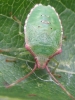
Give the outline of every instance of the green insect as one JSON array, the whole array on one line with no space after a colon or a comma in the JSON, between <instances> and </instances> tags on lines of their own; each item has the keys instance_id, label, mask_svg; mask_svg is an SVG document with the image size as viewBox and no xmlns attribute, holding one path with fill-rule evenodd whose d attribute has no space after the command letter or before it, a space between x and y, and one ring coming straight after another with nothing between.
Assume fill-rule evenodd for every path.
<instances>
[{"instance_id":1,"label":"green insect","mask_svg":"<svg viewBox=\"0 0 75 100\"><path fill-rule=\"evenodd\" d=\"M57 13L54 8L49 5L47 6L45 6L41 4L38 4L34 6L35 7L31 9L30 13L29 13L25 22L24 30L25 36L25 48L31 53L35 60L35 65L33 69L30 73L16 81L16 82L13 83L6 87L8 87L8 88L23 80L29 76L38 68L42 69L46 69L49 74L52 78L63 90L64 91L66 92L68 96L74 100L75 100L74 98L65 88L53 75L48 67L48 62L55 56L61 53L62 51L61 47L62 45L62 36L63 34L61 22Z\"/></svg>"}]
</instances>

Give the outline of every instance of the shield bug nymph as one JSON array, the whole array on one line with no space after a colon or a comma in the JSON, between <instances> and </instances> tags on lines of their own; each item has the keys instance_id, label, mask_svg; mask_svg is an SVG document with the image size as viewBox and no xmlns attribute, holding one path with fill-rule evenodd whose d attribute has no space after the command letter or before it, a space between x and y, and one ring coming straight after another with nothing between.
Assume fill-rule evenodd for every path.
<instances>
[{"instance_id":1,"label":"shield bug nymph","mask_svg":"<svg viewBox=\"0 0 75 100\"><path fill-rule=\"evenodd\" d=\"M26 21L25 22L24 30L25 36L25 48L31 53L35 60L35 65L33 69L30 73L16 81L16 82L13 83L6 87L8 87L8 88L20 82L32 74L37 68L46 69L49 74L56 83L61 87L63 91L65 91L70 98L74 100L74 98L65 88L53 75L48 67L48 62L55 56L61 53L62 51L61 46L62 48L62 38L63 32L61 22L59 17L58 14L53 7L49 5L47 6L45 6L41 4L36 4L31 10L27 17Z\"/></svg>"}]
</instances>

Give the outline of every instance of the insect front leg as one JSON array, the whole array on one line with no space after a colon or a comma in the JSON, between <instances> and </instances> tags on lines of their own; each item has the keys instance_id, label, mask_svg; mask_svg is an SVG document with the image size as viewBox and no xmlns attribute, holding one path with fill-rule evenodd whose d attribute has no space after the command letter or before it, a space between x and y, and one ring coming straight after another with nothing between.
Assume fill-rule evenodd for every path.
<instances>
[{"instance_id":1,"label":"insect front leg","mask_svg":"<svg viewBox=\"0 0 75 100\"><path fill-rule=\"evenodd\" d=\"M59 62L54 58L53 57L52 61L57 64L55 64L56 66L54 68L52 73L56 73L55 72L59 65Z\"/></svg>"},{"instance_id":2,"label":"insect front leg","mask_svg":"<svg viewBox=\"0 0 75 100\"><path fill-rule=\"evenodd\" d=\"M56 69L58 68L59 64L59 63L54 57L52 60L55 64L56 62L54 69L52 70L52 74L56 77L60 78L62 76L56 73Z\"/></svg>"}]
</instances>

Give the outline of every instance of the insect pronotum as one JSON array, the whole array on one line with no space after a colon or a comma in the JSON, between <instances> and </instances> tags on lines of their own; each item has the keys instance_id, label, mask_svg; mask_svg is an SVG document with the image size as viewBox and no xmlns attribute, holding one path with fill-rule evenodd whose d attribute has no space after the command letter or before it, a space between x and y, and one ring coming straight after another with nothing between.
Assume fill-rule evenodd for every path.
<instances>
[{"instance_id":1,"label":"insect pronotum","mask_svg":"<svg viewBox=\"0 0 75 100\"><path fill-rule=\"evenodd\" d=\"M61 47L62 45L62 38L63 32L61 22L57 13L54 8L49 5L47 6L45 6L41 4L36 4L31 10L27 17L26 21L25 22L24 30L25 36L25 48L31 53L35 60L35 65L32 71L23 77L11 84L6 87L8 88L14 86L15 84L20 82L31 75L37 68L46 69L49 74L56 83L61 87L63 91L65 91L68 96L72 99L75 100L74 98L65 88L53 75L48 67L48 62L55 56L61 53L62 51Z\"/></svg>"}]
</instances>

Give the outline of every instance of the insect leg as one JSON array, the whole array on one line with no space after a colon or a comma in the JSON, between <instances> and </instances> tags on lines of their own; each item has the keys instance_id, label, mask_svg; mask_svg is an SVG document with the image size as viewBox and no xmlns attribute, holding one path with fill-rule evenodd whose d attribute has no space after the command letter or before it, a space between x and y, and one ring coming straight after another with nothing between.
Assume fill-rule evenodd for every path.
<instances>
[{"instance_id":1,"label":"insect leg","mask_svg":"<svg viewBox=\"0 0 75 100\"><path fill-rule=\"evenodd\" d=\"M11 13L13 12L10 13L12 19L18 23L19 25L19 35L23 37L24 37L24 35L21 31L22 25L21 21L15 16Z\"/></svg>"},{"instance_id":2,"label":"insect leg","mask_svg":"<svg viewBox=\"0 0 75 100\"><path fill-rule=\"evenodd\" d=\"M67 95L73 100L75 100L75 99L66 89L59 81L55 78L48 67L47 65L46 67L45 67L47 71L54 81L61 87L64 92L66 92Z\"/></svg>"},{"instance_id":3,"label":"insect leg","mask_svg":"<svg viewBox=\"0 0 75 100\"><path fill-rule=\"evenodd\" d=\"M52 61L56 63L56 65L52 71L52 73L55 77L60 78L62 76L56 73L56 69L58 68L59 64L59 62L55 59L53 57Z\"/></svg>"},{"instance_id":4,"label":"insect leg","mask_svg":"<svg viewBox=\"0 0 75 100\"><path fill-rule=\"evenodd\" d=\"M0 49L0 53L9 52L12 50L10 49Z\"/></svg>"},{"instance_id":5,"label":"insect leg","mask_svg":"<svg viewBox=\"0 0 75 100\"><path fill-rule=\"evenodd\" d=\"M56 63L55 69L54 67L52 74L53 72L54 74L59 65L59 62L55 59L53 57L52 61Z\"/></svg>"},{"instance_id":6,"label":"insect leg","mask_svg":"<svg viewBox=\"0 0 75 100\"><path fill-rule=\"evenodd\" d=\"M16 59L6 59L6 62L16 62Z\"/></svg>"},{"instance_id":7,"label":"insect leg","mask_svg":"<svg viewBox=\"0 0 75 100\"><path fill-rule=\"evenodd\" d=\"M67 40L67 37L63 35L62 38L63 40Z\"/></svg>"},{"instance_id":8,"label":"insect leg","mask_svg":"<svg viewBox=\"0 0 75 100\"><path fill-rule=\"evenodd\" d=\"M13 83L9 85L6 86L6 88L9 88L22 81L30 76L37 68L36 63L35 65L31 72L26 75L23 77L17 80Z\"/></svg>"}]
</instances>

